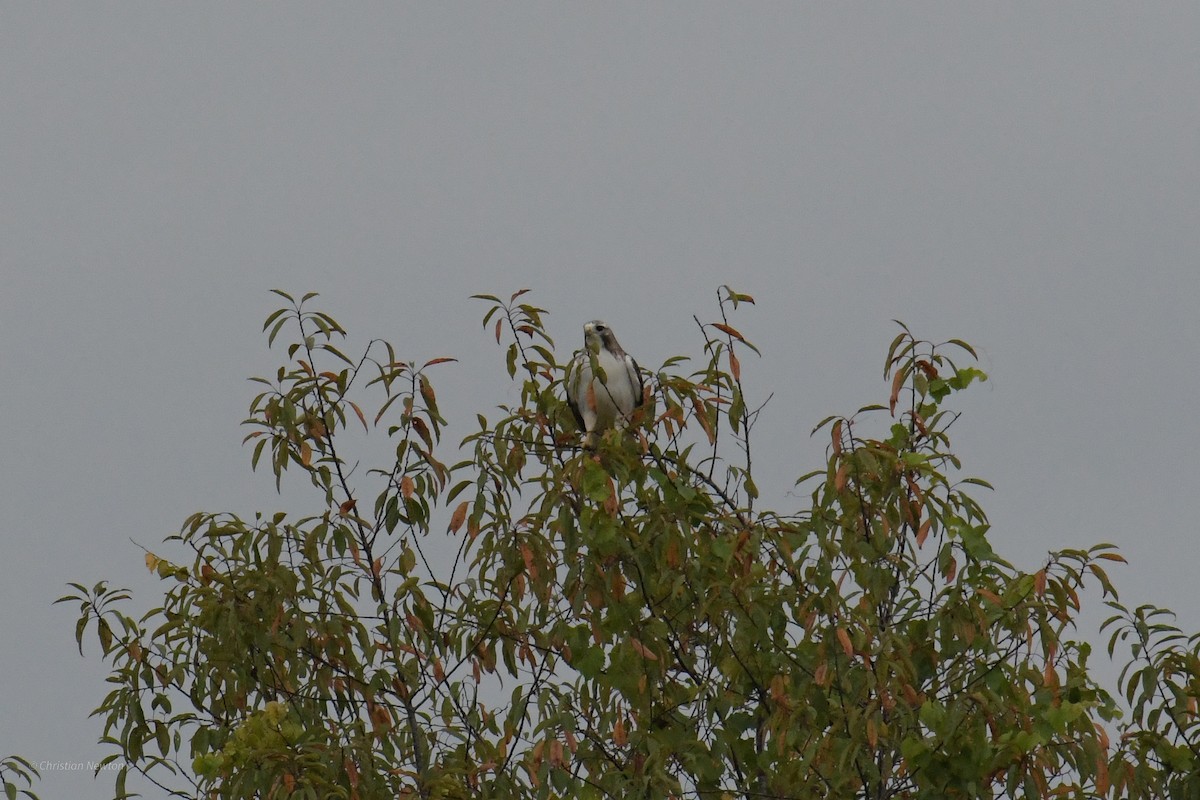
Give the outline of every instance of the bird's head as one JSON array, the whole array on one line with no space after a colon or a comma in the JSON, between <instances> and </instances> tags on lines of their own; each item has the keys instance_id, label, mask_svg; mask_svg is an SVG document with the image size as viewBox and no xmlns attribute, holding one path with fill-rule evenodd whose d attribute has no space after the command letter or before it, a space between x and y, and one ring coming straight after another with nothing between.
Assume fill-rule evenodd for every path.
<instances>
[{"instance_id":1,"label":"bird's head","mask_svg":"<svg viewBox=\"0 0 1200 800\"><path fill-rule=\"evenodd\" d=\"M606 346L611 350L616 343L616 339L609 327L602 320L593 320L584 324L585 347L593 353L598 353Z\"/></svg>"}]
</instances>

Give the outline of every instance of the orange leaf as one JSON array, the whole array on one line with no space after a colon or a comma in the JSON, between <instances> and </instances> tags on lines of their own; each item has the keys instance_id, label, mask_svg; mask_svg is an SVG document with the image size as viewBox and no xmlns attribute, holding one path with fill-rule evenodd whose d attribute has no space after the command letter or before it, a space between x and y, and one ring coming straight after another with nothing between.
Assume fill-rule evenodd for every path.
<instances>
[{"instance_id":1,"label":"orange leaf","mask_svg":"<svg viewBox=\"0 0 1200 800\"><path fill-rule=\"evenodd\" d=\"M928 436L929 432L926 424L921 416L914 411L911 414L912 419L919 432L924 436Z\"/></svg>"},{"instance_id":2,"label":"orange leaf","mask_svg":"<svg viewBox=\"0 0 1200 800\"><path fill-rule=\"evenodd\" d=\"M815 684L822 687L827 686L828 668L827 663L821 663L814 672L813 679Z\"/></svg>"},{"instance_id":3,"label":"orange leaf","mask_svg":"<svg viewBox=\"0 0 1200 800\"><path fill-rule=\"evenodd\" d=\"M202 581L206 586L216 578L217 574L216 570L209 564L206 563L201 566L201 577Z\"/></svg>"},{"instance_id":4,"label":"orange leaf","mask_svg":"<svg viewBox=\"0 0 1200 800\"><path fill-rule=\"evenodd\" d=\"M783 706L788 707L787 680L782 674L777 674L772 679L770 683L770 692L772 701Z\"/></svg>"},{"instance_id":5,"label":"orange leaf","mask_svg":"<svg viewBox=\"0 0 1200 800\"><path fill-rule=\"evenodd\" d=\"M1058 677L1053 662L1048 661L1045 665L1043 677L1045 686L1053 688L1058 686Z\"/></svg>"},{"instance_id":6,"label":"orange leaf","mask_svg":"<svg viewBox=\"0 0 1200 800\"><path fill-rule=\"evenodd\" d=\"M847 484L848 468L848 464L844 460L840 462L834 478L834 487L837 492L842 492L845 488Z\"/></svg>"},{"instance_id":7,"label":"orange leaf","mask_svg":"<svg viewBox=\"0 0 1200 800\"><path fill-rule=\"evenodd\" d=\"M411 498L414 492L414 483L411 476L405 474L401 480L401 490L402 496L406 499Z\"/></svg>"},{"instance_id":8,"label":"orange leaf","mask_svg":"<svg viewBox=\"0 0 1200 800\"><path fill-rule=\"evenodd\" d=\"M848 656L852 656L854 653L852 642L848 633L844 628L839 627L835 632L844 652Z\"/></svg>"},{"instance_id":9,"label":"orange leaf","mask_svg":"<svg viewBox=\"0 0 1200 800\"><path fill-rule=\"evenodd\" d=\"M436 364L451 362L456 362L458 359L451 357L438 357L425 362L422 368L423 369Z\"/></svg>"},{"instance_id":10,"label":"orange leaf","mask_svg":"<svg viewBox=\"0 0 1200 800\"><path fill-rule=\"evenodd\" d=\"M658 656L636 638L630 637L630 643L636 652L644 658L651 661L658 661Z\"/></svg>"},{"instance_id":11,"label":"orange leaf","mask_svg":"<svg viewBox=\"0 0 1200 800\"><path fill-rule=\"evenodd\" d=\"M841 437L843 425L843 420L839 420L834 423L831 430L832 451L835 456L840 455L843 449Z\"/></svg>"},{"instance_id":12,"label":"orange leaf","mask_svg":"<svg viewBox=\"0 0 1200 800\"><path fill-rule=\"evenodd\" d=\"M468 506L468 501L462 501L455 509L452 515L448 528L448 532L457 533L466 519Z\"/></svg>"},{"instance_id":13,"label":"orange leaf","mask_svg":"<svg viewBox=\"0 0 1200 800\"><path fill-rule=\"evenodd\" d=\"M916 540L918 547L922 547L928 536L932 525L932 518L926 518L921 524L916 537Z\"/></svg>"},{"instance_id":14,"label":"orange leaf","mask_svg":"<svg viewBox=\"0 0 1200 800\"><path fill-rule=\"evenodd\" d=\"M906 370L902 369L898 369L893 378L890 396L889 397L889 412L894 416L900 392L903 386L903 382L906 375Z\"/></svg>"},{"instance_id":15,"label":"orange leaf","mask_svg":"<svg viewBox=\"0 0 1200 800\"><path fill-rule=\"evenodd\" d=\"M732 349L728 350L728 356L730 371L735 381L740 382L740 363Z\"/></svg>"},{"instance_id":16,"label":"orange leaf","mask_svg":"<svg viewBox=\"0 0 1200 800\"><path fill-rule=\"evenodd\" d=\"M678 543L676 539L670 539L667 544L664 556L667 566L673 568L677 568L681 562Z\"/></svg>"},{"instance_id":17,"label":"orange leaf","mask_svg":"<svg viewBox=\"0 0 1200 800\"><path fill-rule=\"evenodd\" d=\"M735 329L730 326L720 323L712 323L712 327L713 327L741 341L745 341L744 337Z\"/></svg>"},{"instance_id":18,"label":"orange leaf","mask_svg":"<svg viewBox=\"0 0 1200 800\"><path fill-rule=\"evenodd\" d=\"M390 713L385 705L371 704L370 713L373 729L377 732L389 730L392 726L392 721Z\"/></svg>"},{"instance_id":19,"label":"orange leaf","mask_svg":"<svg viewBox=\"0 0 1200 800\"><path fill-rule=\"evenodd\" d=\"M1044 568L1035 574L1035 592L1038 597L1044 596L1047 583L1047 572Z\"/></svg>"},{"instance_id":20,"label":"orange leaf","mask_svg":"<svg viewBox=\"0 0 1200 800\"><path fill-rule=\"evenodd\" d=\"M704 404L699 398L695 398L693 404L697 419L705 433L710 444L712 444L716 441L714 432L710 421L707 415Z\"/></svg>"},{"instance_id":21,"label":"orange leaf","mask_svg":"<svg viewBox=\"0 0 1200 800\"><path fill-rule=\"evenodd\" d=\"M339 514L344 517L354 510L357 502L355 498L351 498L343 502L339 507Z\"/></svg>"},{"instance_id":22,"label":"orange leaf","mask_svg":"<svg viewBox=\"0 0 1200 800\"><path fill-rule=\"evenodd\" d=\"M495 333L495 339L498 345L500 343L502 328L503 317L497 319L494 331Z\"/></svg>"},{"instance_id":23,"label":"orange leaf","mask_svg":"<svg viewBox=\"0 0 1200 800\"><path fill-rule=\"evenodd\" d=\"M422 439L431 451L433 448L433 441L428 426L422 418L418 416L411 417L411 424L414 429Z\"/></svg>"},{"instance_id":24,"label":"orange leaf","mask_svg":"<svg viewBox=\"0 0 1200 800\"><path fill-rule=\"evenodd\" d=\"M525 566L526 571L532 579L537 579L537 570L534 562L532 549L524 542L520 544L520 549Z\"/></svg>"},{"instance_id":25,"label":"orange leaf","mask_svg":"<svg viewBox=\"0 0 1200 800\"><path fill-rule=\"evenodd\" d=\"M603 504L603 508L610 517L615 517L617 513L618 507L617 494L612 479L609 477L609 493Z\"/></svg>"},{"instance_id":26,"label":"orange leaf","mask_svg":"<svg viewBox=\"0 0 1200 800\"><path fill-rule=\"evenodd\" d=\"M619 718L614 726L612 738L614 743L619 747L622 747L626 744L628 739L623 718Z\"/></svg>"},{"instance_id":27,"label":"orange leaf","mask_svg":"<svg viewBox=\"0 0 1200 800\"><path fill-rule=\"evenodd\" d=\"M364 414L358 405L352 401L347 401L359 419L365 430L370 430Z\"/></svg>"},{"instance_id":28,"label":"orange leaf","mask_svg":"<svg viewBox=\"0 0 1200 800\"><path fill-rule=\"evenodd\" d=\"M300 458L302 465L306 467L311 466L312 460L312 447L305 441L301 443L300 454Z\"/></svg>"},{"instance_id":29,"label":"orange leaf","mask_svg":"<svg viewBox=\"0 0 1200 800\"><path fill-rule=\"evenodd\" d=\"M977 594L985 598L997 606L1002 606L1002 600L997 594L987 589L981 589L983 588L975 590Z\"/></svg>"},{"instance_id":30,"label":"orange leaf","mask_svg":"<svg viewBox=\"0 0 1200 800\"><path fill-rule=\"evenodd\" d=\"M422 375L419 385L420 393L426 404L427 408L432 409L436 408L436 396L431 383Z\"/></svg>"},{"instance_id":31,"label":"orange leaf","mask_svg":"<svg viewBox=\"0 0 1200 800\"><path fill-rule=\"evenodd\" d=\"M1124 557L1116 553L1102 553L1097 556L1097 558L1124 563L1128 563Z\"/></svg>"}]
</instances>

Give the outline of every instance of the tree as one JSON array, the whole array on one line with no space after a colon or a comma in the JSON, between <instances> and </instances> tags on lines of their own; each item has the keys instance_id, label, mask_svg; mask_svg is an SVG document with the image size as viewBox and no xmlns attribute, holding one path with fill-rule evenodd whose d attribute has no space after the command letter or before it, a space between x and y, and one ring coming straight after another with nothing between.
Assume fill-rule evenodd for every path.
<instances>
[{"instance_id":1,"label":"tree","mask_svg":"<svg viewBox=\"0 0 1200 800\"><path fill-rule=\"evenodd\" d=\"M38 800L37 795L29 788L40 775L35 766L22 757L13 755L0 760L0 787L4 790L6 798L13 800L22 795L33 800Z\"/></svg>"},{"instance_id":2,"label":"tree","mask_svg":"<svg viewBox=\"0 0 1200 800\"><path fill-rule=\"evenodd\" d=\"M271 344L290 334L286 362L254 398L246 422L253 467L269 466L277 483L297 472L313 490L301 514L196 513L146 564L168 584L161 605L136 616L125 612L127 591L72 583L79 646L91 628L112 665L112 690L96 710L120 769L115 796L124 798L130 770L179 797L259 798L674 797L812 798L1101 797L1196 796L1198 758L1194 700L1200 681L1196 642L1120 606L1103 564L1123 560L1110 545L1051 553L1036 573L1021 573L994 551L984 510L968 492L987 483L960 475L947 431L959 416L948 405L954 394L985 378L966 342L926 343L902 327L886 354L887 402L823 420L815 430L828 439L827 464L797 481L810 492L805 508L780 513L764 507L755 483L752 434L761 412L742 381L740 359L755 348L729 321L752 297L723 288L718 321L699 325L703 354L689 375L679 357L658 368L628 430L611 430L586 451L562 396L563 365L536 305L484 295L484 325L504 349L507 372L520 386L520 400L450 449L432 377L450 358L402 362L391 344L374 340L355 358L338 349L346 332L307 295L270 314L263 328ZM1133 636L1135 661L1122 680L1134 715L1121 727L1117 703L1088 674L1089 644L1072 638L1085 580L1095 581L1115 608L1110 649ZM381 433L387 440L387 461L372 471L357 466Z\"/></svg>"}]
</instances>

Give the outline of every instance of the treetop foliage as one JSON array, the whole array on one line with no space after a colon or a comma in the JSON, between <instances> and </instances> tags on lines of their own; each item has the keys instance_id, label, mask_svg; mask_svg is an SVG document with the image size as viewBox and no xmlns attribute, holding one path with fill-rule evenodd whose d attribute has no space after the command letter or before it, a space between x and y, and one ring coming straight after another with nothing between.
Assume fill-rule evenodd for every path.
<instances>
[{"instance_id":1,"label":"treetop foliage","mask_svg":"<svg viewBox=\"0 0 1200 800\"><path fill-rule=\"evenodd\" d=\"M89 628L112 666L109 692L95 712L119 770L114 795L126 798L129 772L177 798L787 798L1198 797L1196 699L1200 678L1197 642L1170 626L1159 609L1121 607L1105 566L1123 560L1111 545L1052 552L1033 574L1017 570L995 550L984 509L970 493L988 484L962 474L950 443L954 395L985 379L966 342L927 343L902 326L886 353L884 402L822 420L813 432L827 440L826 463L797 480L801 507L773 510L758 495L752 444L763 392L742 382L741 359L756 351L732 320L754 298L722 287L716 320L699 324L699 356L670 358L647 376L647 400L629 422L584 450L561 388L570 353L558 351L526 293L477 296L520 399L477 416L477 429L449 445L434 380L449 358L409 363L381 339L351 357L339 349L346 333L333 317L286 293L263 331L287 356L273 376L259 379L245 424L252 466L282 481L297 474L312 490L305 508L243 518L229 513L197 512L146 563L165 583L160 604L133 614L124 590L72 583L80 651ZM1073 637L1087 582L1099 587L1111 607L1109 655L1131 648L1118 702L1089 673L1090 645ZM390 443L388 462L365 467L352 428Z\"/></svg>"}]
</instances>

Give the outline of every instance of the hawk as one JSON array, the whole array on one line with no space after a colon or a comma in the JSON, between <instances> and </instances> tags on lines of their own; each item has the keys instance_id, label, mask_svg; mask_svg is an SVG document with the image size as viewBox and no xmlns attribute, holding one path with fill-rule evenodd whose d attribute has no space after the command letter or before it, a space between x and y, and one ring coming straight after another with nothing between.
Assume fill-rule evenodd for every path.
<instances>
[{"instance_id":1,"label":"hawk","mask_svg":"<svg viewBox=\"0 0 1200 800\"><path fill-rule=\"evenodd\" d=\"M584 325L585 349L577 353L568 371L566 389L568 403L581 430L585 432L585 442L593 436L624 422L635 409L643 404L644 383L638 364L621 347L611 329L602 321L594 320ZM593 363L598 371L593 373Z\"/></svg>"}]
</instances>

